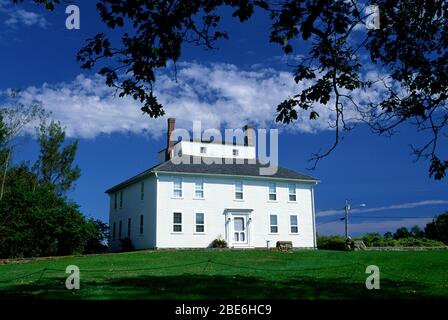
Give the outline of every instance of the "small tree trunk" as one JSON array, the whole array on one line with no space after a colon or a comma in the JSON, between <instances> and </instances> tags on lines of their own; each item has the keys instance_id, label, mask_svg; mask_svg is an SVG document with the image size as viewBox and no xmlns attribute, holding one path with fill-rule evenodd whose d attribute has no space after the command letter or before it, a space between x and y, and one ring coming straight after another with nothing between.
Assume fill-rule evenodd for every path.
<instances>
[{"instance_id":1,"label":"small tree trunk","mask_svg":"<svg viewBox=\"0 0 448 320\"><path fill-rule=\"evenodd\" d=\"M9 161L11 153L11 149L9 148L5 162L3 173L3 175L0 190L0 202L3 198L4 191L6 176L7 172L9 163Z\"/></svg>"}]
</instances>

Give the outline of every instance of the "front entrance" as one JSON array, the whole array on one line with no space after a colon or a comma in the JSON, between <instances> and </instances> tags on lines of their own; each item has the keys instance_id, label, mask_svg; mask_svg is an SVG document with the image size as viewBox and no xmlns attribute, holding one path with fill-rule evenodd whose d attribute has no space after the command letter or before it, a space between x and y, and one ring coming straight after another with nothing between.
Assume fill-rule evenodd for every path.
<instances>
[{"instance_id":1,"label":"front entrance","mask_svg":"<svg viewBox=\"0 0 448 320\"><path fill-rule=\"evenodd\" d=\"M252 210L246 210L244 211L240 209L239 211L227 212L226 215L226 236L229 247L250 247L251 245L250 230L251 218L250 214Z\"/></svg>"},{"instance_id":2,"label":"front entrance","mask_svg":"<svg viewBox=\"0 0 448 320\"><path fill-rule=\"evenodd\" d=\"M246 216L234 216L233 219L233 243L237 245L243 245L248 243L247 236L247 220Z\"/></svg>"}]
</instances>

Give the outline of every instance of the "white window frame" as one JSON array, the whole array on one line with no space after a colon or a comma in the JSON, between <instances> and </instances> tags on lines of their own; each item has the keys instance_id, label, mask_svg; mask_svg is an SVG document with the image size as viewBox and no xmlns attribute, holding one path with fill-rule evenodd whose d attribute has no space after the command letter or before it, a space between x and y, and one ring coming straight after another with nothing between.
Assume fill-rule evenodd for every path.
<instances>
[{"instance_id":1,"label":"white window frame","mask_svg":"<svg viewBox=\"0 0 448 320\"><path fill-rule=\"evenodd\" d=\"M174 177L172 183L172 196L173 198L177 198L179 199L183 198L183 184L182 177ZM179 181L180 183L180 188L176 188L176 181ZM176 191L180 191L180 196L178 196L176 195Z\"/></svg>"},{"instance_id":2,"label":"white window frame","mask_svg":"<svg viewBox=\"0 0 448 320\"><path fill-rule=\"evenodd\" d=\"M183 233L183 212L180 210L173 210L172 213L172 221L171 232L176 234L180 234ZM180 223L175 223L175 218L174 220L175 214L175 213L179 213L180 215ZM179 226L180 224L180 231L175 231L175 226Z\"/></svg>"},{"instance_id":3,"label":"white window frame","mask_svg":"<svg viewBox=\"0 0 448 320\"><path fill-rule=\"evenodd\" d=\"M268 201L275 202L278 200L277 193L277 184L274 182L269 182L268 185ZM271 193L271 188L272 184L274 187L274 193ZM275 195L275 199L271 199L271 194L274 195Z\"/></svg>"},{"instance_id":4,"label":"white window frame","mask_svg":"<svg viewBox=\"0 0 448 320\"><path fill-rule=\"evenodd\" d=\"M205 226L206 225L205 218L205 214L203 210L196 210L194 214L194 233L197 234L205 234L206 231ZM202 224L198 224L197 221L197 216L198 214L202 214L203 216L203 222ZM197 226L203 226L203 231L197 231Z\"/></svg>"},{"instance_id":5,"label":"white window frame","mask_svg":"<svg viewBox=\"0 0 448 320\"><path fill-rule=\"evenodd\" d=\"M297 202L297 188L296 184L292 183L288 184L288 201L291 202ZM293 200L291 200L291 196L294 196L295 199ZM292 189L295 192L291 193ZM293 187L293 189L290 188Z\"/></svg>"},{"instance_id":6,"label":"white window frame","mask_svg":"<svg viewBox=\"0 0 448 320\"><path fill-rule=\"evenodd\" d=\"M203 179L199 179L195 181L194 186L194 199L203 199L205 198L204 189L204 183ZM202 192L202 196L198 196L197 193L198 192ZM200 189L198 189L198 184L200 187Z\"/></svg>"},{"instance_id":7,"label":"white window frame","mask_svg":"<svg viewBox=\"0 0 448 320\"><path fill-rule=\"evenodd\" d=\"M140 188L140 200L142 201L144 200L145 190L145 185L144 181L141 181Z\"/></svg>"},{"instance_id":8,"label":"white window frame","mask_svg":"<svg viewBox=\"0 0 448 320\"><path fill-rule=\"evenodd\" d=\"M292 234L298 234L299 232L299 225L298 214L291 214L289 217L289 233ZM296 225L293 225L291 219L292 217L296 217ZM292 231L292 228L295 227L297 228L297 231L295 232Z\"/></svg>"},{"instance_id":9,"label":"white window frame","mask_svg":"<svg viewBox=\"0 0 448 320\"><path fill-rule=\"evenodd\" d=\"M272 234L279 234L279 221L278 214L275 214L271 213L268 215L269 223L269 233ZM275 216L276 218L276 224L272 224L271 221L271 216ZM272 227L276 227L277 229L277 231L276 232L272 231Z\"/></svg>"},{"instance_id":10,"label":"white window frame","mask_svg":"<svg viewBox=\"0 0 448 320\"><path fill-rule=\"evenodd\" d=\"M240 201L244 200L244 185L243 181L235 181L234 184L234 200ZM237 191L237 185L238 185L241 184L241 191ZM237 193L241 193L241 198L239 198L237 197Z\"/></svg>"}]
</instances>

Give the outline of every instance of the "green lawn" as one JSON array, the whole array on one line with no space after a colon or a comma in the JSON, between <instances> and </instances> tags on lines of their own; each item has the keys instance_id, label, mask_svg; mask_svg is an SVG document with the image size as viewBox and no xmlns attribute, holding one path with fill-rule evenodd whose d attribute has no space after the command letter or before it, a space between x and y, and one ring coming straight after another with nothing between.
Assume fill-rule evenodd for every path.
<instances>
[{"instance_id":1,"label":"green lawn","mask_svg":"<svg viewBox=\"0 0 448 320\"><path fill-rule=\"evenodd\" d=\"M228 250L182 250L178 251L143 251L128 253L70 257L32 261L15 264L0 265L0 298L29 297L48 299L211 299L332 299L375 298L428 298L441 297L448 298L448 251L398 252L373 252L299 251L289 253L261 250L233 251ZM65 288L65 267L72 264L77 265L81 273L81 290L70 291ZM369 290L365 289L366 267L373 264L379 266L381 273L381 290Z\"/></svg>"}]
</instances>

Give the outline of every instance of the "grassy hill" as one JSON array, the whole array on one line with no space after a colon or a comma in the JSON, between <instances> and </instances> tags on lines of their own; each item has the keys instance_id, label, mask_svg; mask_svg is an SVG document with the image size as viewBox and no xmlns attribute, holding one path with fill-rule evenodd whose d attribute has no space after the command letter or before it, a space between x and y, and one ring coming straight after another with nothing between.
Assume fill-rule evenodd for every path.
<instances>
[{"instance_id":1,"label":"grassy hill","mask_svg":"<svg viewBox=\"0 0 448 320\"><path fill-rule=\"evenodd\" d=\"M299 251L290 253L262 250L235 251L229 250L176 250L171 251L142 251L126 253L41 259L0 265L0 299L15 297L29 297L49 299L227 299L243 298L250 299L321 299L392 298L419 298L448 297L448 251L400 252L373 252ZM66 275L65 270L68 265L76 265L80 268L81 282L80 290L70 291L65 288ZM381 290L366 290L365 281L368 276L365 272L367 265L377 265L381 270Z\"/></svg>"}]
</instances>

